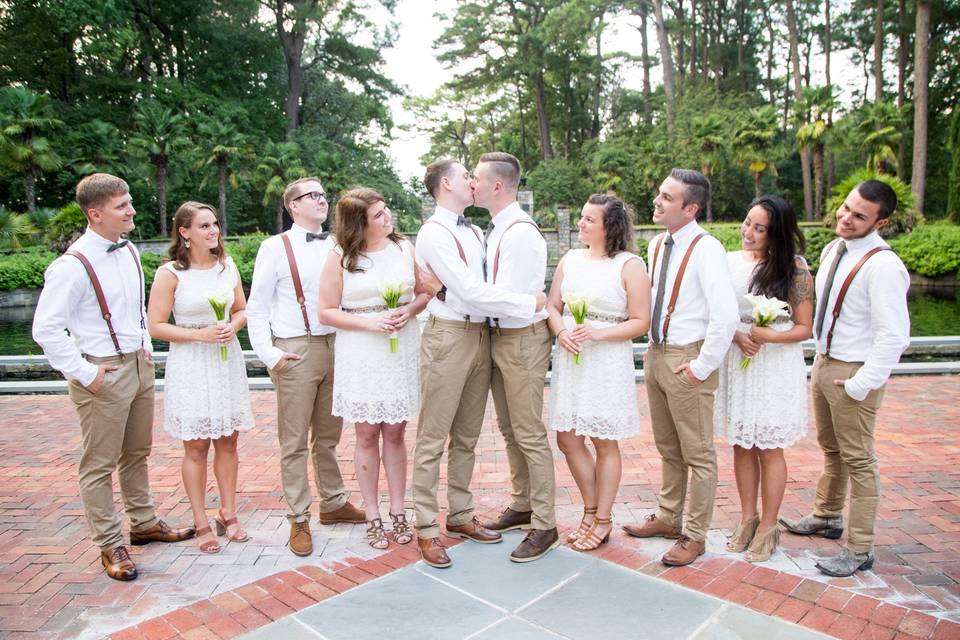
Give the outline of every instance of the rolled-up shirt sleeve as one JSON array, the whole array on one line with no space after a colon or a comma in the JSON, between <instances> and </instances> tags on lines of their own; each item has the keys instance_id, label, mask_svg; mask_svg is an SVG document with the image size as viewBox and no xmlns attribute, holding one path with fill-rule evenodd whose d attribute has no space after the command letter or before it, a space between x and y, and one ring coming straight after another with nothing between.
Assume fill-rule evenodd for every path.
<instances>
[{"instance_id":1,"label":"rolled-up shirt sleeve","mask_svg":"<svg viewBox=\"0 0 960 640\"><path fill-rule=\"evenodd\" d=\"M51 366L62 373L66 378L75 380L86 387L93 382L98 372L99 367L85 360L72 337L67 333L69 320L82 299L87 286L85 271L79 261L74 265L63 259L57 259L45 271L45 283L40 295L34 317L32 332L33 340L41 346Z\"/></svg>"},{"instance_id":2,"label":"rolled-up shirt sleeve","mask_svg":"<svg viewBox=\"0 0 960 640\"><path fill-rule=\"evenodd\" d=\"M729 276L725 252L719 242L712 238L704 238L702 252L697 264L697 276L705 296L709 317L705 339L697 358L690 363L691 372L700 380L704 380L720 366L726 355L737 327L739 316L736 296Z\"/></svg>"},{"instance_id":3,"label":"rolled-up shirt sleeve","mask_svg":"<svg viewBox=\"0 0 960 640\"><path fill-rule=\"evenodd\" d=\"M871 328L873 338L869 353L862 366L853 377L844 382L845 392L854 400L861 401L873 390L881 388L886 382L905 349L910 345L910 326L907 305L907 293L909 286L909 275L902 266L892 263L880 266L870 273L869 285Z\"/></svg>"},{"instance_id":4,"label":"rolled-up shirt sleeve","mask_svg":"<svg viewBox=\"0 0 960 640\"><path fill-rule=\"evenodd\" d=\"M246 308L248 335L252 348L263 363L270 369L276 366L284 352L273 345L270 324L271 305L275 294L276 282L276 257L270 248L266 240L258 250L253 273L249 298Z\"/></svg>"}]
</instances>

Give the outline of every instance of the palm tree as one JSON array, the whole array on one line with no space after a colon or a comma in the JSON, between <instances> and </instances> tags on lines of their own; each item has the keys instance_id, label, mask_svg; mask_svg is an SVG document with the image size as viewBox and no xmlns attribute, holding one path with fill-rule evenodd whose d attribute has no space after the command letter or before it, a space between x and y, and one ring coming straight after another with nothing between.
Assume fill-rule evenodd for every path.
<instances>
[{"instance_id":1,"label":"palm tree","mask_svg":"<svg viewBox=\"0 0 960 640\"><path fill-rule=\"evenodd\" d=\"M120 173L123 166L123 139L118 128L111 124L98 119L94 119L81 125L74 130L70 137L71 149L76 156L69 161L77 174L84 176L96 172Z\"/></svg>"},{"instance_id":2,"label":"palm tree","mask_svg":"<svg viewBox=\"0 0 960 640\"><path fill-rule=\"evenodd\" d=\"M911 182L911 188L918 213L923 215L927 157L928 111L929 88L928 83L929 61L929 45L931 14L931 3L927 0L917 0L916 9L916 17L914 67L914 99L913 156Z\"/></svg>"},{"instance_id":3,"label":"palm tree","mask_svg":"<svg viewBox=\"0 0 960 640\"><path fill-rule=\"evenodd\" d=\"M184 116L153 101L145 101L140 104L134 116L136 132L129 140L135 150L147 158L154 168L158 203L161 236L167 236L166 194L169 160L174 153L186 144Z\"/></svg>"},{"instance_id":4,"label":"palm tree","mask_svg":"<svg viewBox=\"0 0 960 640\"><path fill-rule=\"evenodd\" d=\"M888 101L871 103L865 106L857 126L858 133L863 137L859 148L867 153L866 167L872 171L894 175L896 171L897 151L903 137L902 131L906 124L901 110L893 103Z\"/></svg>"},{"instance_id":5,"label":"palm tree","mask_svg":"<svg viewBox=\"0 0 960 640\"><path fill-rule=\"evenodd\" d=\"M226 186L228 175L229 163L231 159L247 155L249 151L245 138L233 124L214 119L202 121L197 127L198 131L205 140L206 146L205 154L197 164L205 166L216 165L221 226L222 233L226 235L228 231L228 223L226 207ZM232 173L230 177L232 185L236 186L236 173Z\"/></svg>"},{"instance_id":6,"label":"palm tree","mask_svg":"<svg viewBox=\"0 0 960 640\"><path fill-rule=\"evenodd\" d=\"M726 124L720 115L712 113L696 116L692 119L692 140L698 151L701 164L701 172L709 178L719 159L720 154L727 141L729 135ZM706 221L713 222L712 199L707 202Z\"/></svg>"},{"instance_id":7,"label":"palm tree","mask_svg":"<svg viewBox=\"0 0 960 640\"><path fill-rule=\"evenodd\" d=\"M762 177L764 173L777 174L775 162L776 138L779 128L779 115L775 105L768 105L750 110L737 126L733 138L734 157L738 163L747 167L754 179L755 197L759 197L762 192Z\"/></svg>"},{"instance_id":8,"label":"palm tree","mask_svg":"<svg viewBox=\"0 0 960 640\"><path fill-rule=\"evenodd\" d=\"M23 175L27 212L33 212L36 208L35 188L37 179L42 172L57 170L63 163L45 135L64 123L55 117L47 96L37 94L23 87L4 87L0 92L0 164Z\"/></svg>"},{"instance_id":9,"label":"palm tree","mask_svg":"<svg viewBox=\"0 0 960 640\"><path fill-rule=\"evenodd\" d=\"M801 100L795 105L795 119L802 124L795 134L802 150L812 150L814 181L814 217L820 219L823 214L823 185L824 151L831 128L827 120L827 114L838 106L830 85L818 87L803 87Z\"/></svg>"},{"instance_id":10,"label":"palm tree","mask_svg":"<svg viewBox=\"0 0 960 640\"><path fill-rule=\"evenodd\" d=\"M270 141L266 145L255 171L264 191L263 206L269 205L272 200L276 199L276 231L280 234L283 230L283 217L284 207L282 195L287 183L293 179L306 176L306 172L301 164L299 156L300 146L291 142L276 142Z\"/></svg>"}]
</instances>

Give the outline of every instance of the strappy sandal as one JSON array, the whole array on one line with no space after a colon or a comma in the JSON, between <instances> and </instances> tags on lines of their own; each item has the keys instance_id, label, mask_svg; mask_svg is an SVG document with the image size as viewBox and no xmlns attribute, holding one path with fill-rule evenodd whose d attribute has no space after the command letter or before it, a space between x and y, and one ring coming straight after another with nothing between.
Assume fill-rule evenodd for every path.
<instances>
[{"instance_id":1,"label":"strappy sandal","mask_svg":"<svg viewBox=\"0 0 960 640\"><path fill-rule=\"evenodd\" d=\"M397 514L389 513L392 522L392 526L395 541L399 544L407 544L414 538L410 526L405 517L405 513Z\"/></svg>"},{"instance_id":2,"label":"strappy sandal","mask_svg":"<svg viewBox=\"0 0 960 640\"><path fill-rule=\"evenodd\" d=\"M777 548L779 542L780 532L779 526L775 525L762 534L758 532L754 537L744 555L744 560L751 563L767 561Z\"/></svg>"},{"instance_id":3,"label":"strappy sandal","mask_svg":"<svg viewBox=\"0 0 960 640\"><path fill-rule=\"evenodd\" d=\"M586 534L573 543L573 548L579 551L590 551L598 548L609 541L610 533L612 530L612 518L602 518L596 517L590 527ZM601 539L597 532L597 527L603 525L611 525L611 528Z\"/></svg>"},{"instance_id":4,"label":"strappy sandal","mask_svg":"<svg viewBox=\"0 0 960 640\"><path fill-rule=\"evenodd\" d=\"M229 541L241 543L250 540L248 533L239 527L238 520L236 516L228 519L224 518L222 511L219 511L217 516L214 520L218 536L227 536ZM232 535L229 534L229 527L236 525L238 529L236 533Z\"/></svg>"},{"instance_id":5,"label":"strappy sandal","mask_svg":"<svg viewBox=\"0 0 960 640\"><path fill-rule=\"evenodd\" d=\"M597 507L584 507L583 514L579 527L567 535L565 540L569 544L571 544L586 534L592 526L592 520L590 523L586 522L587 516L594 516L594 521L597 511Z\"/></svg>"},{"instance_id":6,"label":"strappy sandal","mask_svg":"<svg viewBox=\"0 0 960 640\"><path fill-rule=\"evenodd\" d=\"M368 521L367 536L368 544L375 549L385 549L390 545L384 529L382 521L379 517Z\"/></svg>"},{"instance_id":7,"label":"strappy sandal","mask_svg":"<svg viewBox=\"0 0 960 640\"><path fill-rule=\"evenodd\" d=\"M760 522L759 515L755 515L752 519L746 522L740 522L733 534L728 540L726 547L727 550L734 553L740 553L746 550L750 545L755 535Z\"/></svg>"},{"instance_id":8,"label":"strappy sandal","mask_svg":"<svg viewBox=\"0 0 960 640\"><path fill-rule=\"evenodd\" d=\"M214 539L199 543L198 547L201 552L207 554L215 554L221 552L221 547L218 541L214 537ZM196 529L196 537L199 541L203 536L213 533L211 527L208 526Z\"/></svg>"}]
</instances>

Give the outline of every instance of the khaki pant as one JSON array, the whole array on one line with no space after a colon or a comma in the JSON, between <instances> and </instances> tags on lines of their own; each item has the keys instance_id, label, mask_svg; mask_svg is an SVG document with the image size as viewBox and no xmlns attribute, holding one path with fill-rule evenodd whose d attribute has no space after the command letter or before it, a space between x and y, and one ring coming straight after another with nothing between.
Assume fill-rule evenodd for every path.
<instances>
[{"instance_id":1,"label":"khaki pant","mask_svg":"<svg viewBox=\"0 0 960 640\"><path fill-rule=\"evenodd\" d=\"M510 509L523 512L532 511L531 528L543 530L555 528L555 475L552 452L546 429L542 421L544 381L551 353L551 337L544 320L525 328L511 329L491 329L492 361L493 367L491 384L499 429L504 437L511 475L512 498Z\"/></svg>"},{"instance_id":2,"label":"khaki pant","mask_svg":"<svg viewBox=\"0 0 960 640\"><path fill-rule=\"evenodd\" d=\"M441 458L449 437L447 472L448 524L456 526L469 522L473 516L473 497L469 487L474 467L476 446L481 430L490 384L491 366L489 328L485 323L470 323L442 320L431 316L423 333L421 344L421 376L422 402L415 447L412 486L417 533L420 538L439 537L440 530L437 520L439 511L438 492Z\"/></svg>"},{"instance_id":3,"label":"khaki pant","mask_svg":"<svg viewBox=\"0 0 960 640\"><path fill-rule=\"evenodd\" d=\"M288 360L279 372L270 371L270 377L276 389L278 412L278 433L281 456L281 476L284 493L290 512L287 519L300 522L309 520L311 499L308 474L308 457L312 457L315 477L321 501L320 512L327 513L336 510L345 504L348 498L337 461L336 448L340 440L342 429L342 418L331 415L334 374L334 353L335 333L322 336L304 336L292 338L274 338L273 343L277 348L300 355L300 360Z\"/></svg>"},{"instance_id":4,"label":"khaki pant","mask_svg":"<svg viewBox=\"0 0 960 640\"><path fill-rule=\"evenodd\" d=\"M682 525L684 534L697 541L705 539L711 522L717 483L717 466L713 440L713 418L714 396L718 383L718 372L714 372L699 385L694 386L683 373L674 373L675 368L698 357L701 342L683 346L663 345L651 345L644 356L645 384L648 396L655 442L662 459L662 484L658 500L657 519L674 526ZM690 495L685 514L684 508L689 476Z\"/></svg>"},{"instance_id":5,"label":"khaki pant","mask_svg":"<svg viewBox=\"0 0 960 640\"><path fill-rule=\"evenodd\" d=\"M103 364L119 367L114 371L106 372L103 384L97 394L92 394L75 380L68 382L69 394L77 409L82 434L82 453L79 465L79 480L80 494L93 543L104 551L125 543L122 534L122 521L114 506L112 474L116 469L125 512L130 521L131 530L149 529L156 524L157 518L150 493L147 460L151 450L154 409L154 367L140 351L119 356L103 357L84 356L88 361L97 365Z\"/></svg>"},{"instance_id":6,"label":"khaki pant","mask_svg":"<svg viewBox=\"0 0 960 640\"><path fill-rule=\"evenodd\" d=\"M824 455L824 470L817 484L814 513L823 517L842 517L849 482L851 489L847 546L851 551L862 553L870 551L873 544L875 523L880 490L880 477L874 445L874 433L876 414L883 396L884 388L871 391L863 401L857 401L848 396L844 388L835 384L833 380L845 380L853 376L863 364L842 361L818 355L814 364L812 375L812 390L819 443Z\"/></svg>"}]
</instances>

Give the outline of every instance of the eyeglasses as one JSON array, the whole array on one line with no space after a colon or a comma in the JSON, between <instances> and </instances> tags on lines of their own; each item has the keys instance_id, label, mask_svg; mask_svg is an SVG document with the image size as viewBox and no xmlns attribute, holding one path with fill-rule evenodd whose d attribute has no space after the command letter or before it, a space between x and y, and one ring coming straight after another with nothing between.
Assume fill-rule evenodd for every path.
<instances>
[{"instance_id":1,"label":"eyeglasses","mask_svg":"<svg viewBox=\"0 0 960 640\"><path fill-rule=\"evenodd\" d=\"M301 195L294 198L293 201L299 200L299 199L307 197L314 201L318 201L326 198L325 192L321 191L313 191Z\"/></svg>"}]
</instances>

